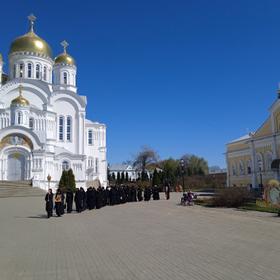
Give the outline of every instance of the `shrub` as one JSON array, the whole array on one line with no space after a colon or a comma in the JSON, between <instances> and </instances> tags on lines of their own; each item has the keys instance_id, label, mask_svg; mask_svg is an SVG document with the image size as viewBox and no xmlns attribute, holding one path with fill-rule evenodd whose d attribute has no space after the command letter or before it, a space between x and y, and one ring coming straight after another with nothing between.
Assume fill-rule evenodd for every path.
<instances>
[{"instance_id":1,"label":"shrub","mask_svg":"<svg viewBox=\"0 0 280 280\"><path fill-rule=\"evenodd\" d=\"M232 187L221 190L219 193L218 191L217 195L212 199L213 206L220 207L239 207L252 200L252 196L249 191L245 188L239 187Z\"/></svg>"}]
</instances>

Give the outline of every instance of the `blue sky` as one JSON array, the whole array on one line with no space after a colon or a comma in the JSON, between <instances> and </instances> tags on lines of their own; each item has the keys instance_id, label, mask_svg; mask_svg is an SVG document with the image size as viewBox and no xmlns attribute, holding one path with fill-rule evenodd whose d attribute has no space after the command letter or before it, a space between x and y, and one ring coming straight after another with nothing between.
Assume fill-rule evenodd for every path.
<instances>
[{"instance_id":1,"label":"blue sky","mask_svg":"<svg viewBox=\"0 0 280 280\"><path fill-rule=\"evenodd\" d=\"M16 37L26 32L28 28L26 16L32 12L38 17L35 28L36 32L50 44L55 55L61 52L59 42L65 39L69 42L69 53L76 59L78 66L78 80L79 94L88 96L88 118L103 122L107 124L108 159L110 163L120 162L131 159L144 144L156 149L161 158L172 157L178 158L185 153L192 153L206 158L210 165L225 166L224 153L226 143L258 128L268 116L268 108L276 98L276 92L280 76L280 23L279 19L280 1L214 0L173 1L137 0L117 1L113 0L91 1L19 1L1 3L1 14L0 49L6 60L10 43Z\"/></svg>"}]
</instances>

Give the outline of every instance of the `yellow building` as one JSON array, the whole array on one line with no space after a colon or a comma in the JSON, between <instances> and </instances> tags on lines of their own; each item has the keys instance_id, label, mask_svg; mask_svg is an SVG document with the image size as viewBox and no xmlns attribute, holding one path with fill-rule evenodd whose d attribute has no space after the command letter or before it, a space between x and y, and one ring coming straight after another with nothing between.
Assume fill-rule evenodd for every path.
<instances>
[{"instance_id":1,"label":"yellow building","mask_svg":"<svg viewBox=\"0 0 280 280\"><path fill-rule=\"evenodd\" d=\"M227 144L226 158L227 164L227 186L250 186L257 189L261 184L265 186L270 179L279 179L280 149L280 91L278 94L278 99L273 104L269 110L270 114L267 119L256 132L250 133Z\"/></svg>"}]
</instances>

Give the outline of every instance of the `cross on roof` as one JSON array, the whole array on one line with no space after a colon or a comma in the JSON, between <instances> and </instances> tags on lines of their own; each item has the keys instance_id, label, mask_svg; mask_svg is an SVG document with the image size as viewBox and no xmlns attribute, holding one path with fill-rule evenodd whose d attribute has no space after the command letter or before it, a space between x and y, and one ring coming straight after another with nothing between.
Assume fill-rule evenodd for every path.
<instances>
[{"instance_id":1,"label":"cross on roof","mask_svg":"<svg viewBox=\"0 0 280 280\"><path fill-rule=\"evenodd\" d=\"M21 97L22 94L22 88L23 88L21 84L20 84L18 88L19 88L19 93Z\"/></svg>"},{"instance_id":2,"label":"cross on roof","mask_svg":"<svg viewBox=\"0 0 280 280\"><path fill-rule=\"evenodd\" d=\"M65 54L66 52L66 50L69 45L67 41L65 40L64 39L61 43L62 48L63 46L64 52Z\"/></svg>"},{"instance_id":3,"label":"cross on roof","mask_svg":"<svg viewBox=\"0 0 280 280\"><path fill-rule=\"evenodd\" d=\"M30 21L30 31L33 32L34 30L33 25L34 27L34 23L36 20L36 16L35 16L32 14L31 14L28 16L28 20Z\"/></svg>"}]
</instances>

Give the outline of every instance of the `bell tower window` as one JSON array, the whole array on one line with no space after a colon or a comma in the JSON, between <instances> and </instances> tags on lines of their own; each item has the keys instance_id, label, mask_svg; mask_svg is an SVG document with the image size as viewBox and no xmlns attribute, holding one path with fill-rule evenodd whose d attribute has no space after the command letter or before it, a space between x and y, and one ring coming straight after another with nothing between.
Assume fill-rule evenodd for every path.
<instances>
[{"instance_id":1,"label":"bell tower window","mask_svg":"<svg viewBox=\"0 0 280 280\"><path fill-rule=\"evenodd\" d=\"M59 118L59 140L62 141L64 140L64 118L65 117L61 116Z\"/></svg>"},{"instance_id":2,"label":"bell tower window","mask_svg":"<svg viewBox=\"0 0 280 280\"><path fill-rule=\"evenodd\" d=\"M31 78L32 76L32 64L30 63L28 63L28 78Z\"/></svg>"},{"instance_id":3,"label":"bell tower window","mask_svg":"<svg viewBox=\"0 0 280 280\"><path fill-rule=\"evenodd\" d=\"M24 64L22 63L20 63L19 68L19 77L22 78L23 76L24 68Z\"/></svg>"},{"instance_id":4,"label":"bell tower window","mask_svg":"<svg viewBox=\"0 0 280 280\"><path fill-rule=\"evenodd\" d=\"M68 82L68 77L66 72L64 72L63 75L63 83L66 85Z\"/></svg>"},{"instance_id":5,"label":"bell tower window","mask_svg":"<svg viewBox=\"0 0 280 280\"><path fill-rule=\"evenodd\" d=\"M88 145L93 145L93 130L89 129L91 130L88 130Z\"/></svg>"},{"instance_id":6,"label":"bell tower window","mask_svg":"<svg viewBox=\"0 0 280 280\"><path fill-rule=\"evenodd\" d=\"M67 141L71 141L72 125L72 120L70 116L68 116L66 122L66 127L67 125L66 130L66 137Z\"/></svg>"},{"instance_id":7,"label":"bell tower window","mask_svg":"<svg viewBox=\"0 0 280 280\"><path fill-rule=\"evenodd\" d=\"M46 81L47 79L47 68L48 67L44 66L43 71L43 80Z\"/></svg>"},{"instance_id":8,"label":"bell tower window","mask_svg":"<svg viewBox=\"0 0 280 280\"><path fill-rule=\"evenodd\" d=\"M35 119L31 118L29 120L29 125L30 129L33 129L34 127L34 120Z\"/></svg>"},{"instance_id":9,"label":"bell tower window","mask_svg":"<svg viewBox=\"0 0 280 280\"><path fill-rule=\"evenodd\" d=\"M36 64L36 79L39 79L40 77L40 65L38 64Z\"/></svg>"},{"instance_id":10,"label":"bell tower window","mask_svg":"<svg viewBox=\"0 0 280 280\"><path fill-rule=\"evenodd\" d=\"M22 122L23 116L21 112L18 112L18 116L17 120L18 124L22 124Z\"/></svg>"}]
</instances>

